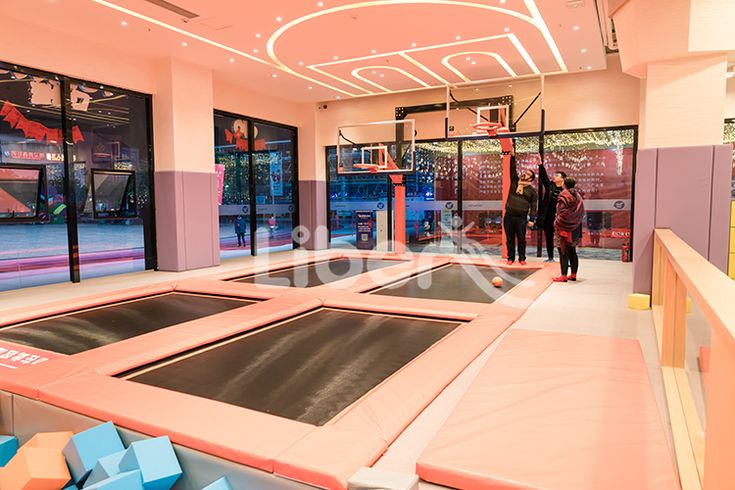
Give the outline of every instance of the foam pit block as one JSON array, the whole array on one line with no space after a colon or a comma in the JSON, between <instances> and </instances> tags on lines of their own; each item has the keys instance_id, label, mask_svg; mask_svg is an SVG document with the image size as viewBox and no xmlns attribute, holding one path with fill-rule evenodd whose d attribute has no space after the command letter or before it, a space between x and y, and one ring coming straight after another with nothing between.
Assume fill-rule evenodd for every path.
<instances>
[{"instance_id":1,"label":"foam pit block","mask_svg":"<svg viewBox=\"0 0 735 490\"><path fill-rule=\"evenodd\" d=\"M182 471L168 436L154 438L133 442L126 451L119 465L121 472L132 471L138 468L141 472L144 490L169 490L181 475Z\"/></svg>"},{"instance_id":2,"label":"foam pit block","mask_svg":"<svg viewBox=\"0 0 735 490\"><path fill-rule=\"evenodd\" d=\"M35 447L42 447L55 450L62 452L64 448L74 434L72 431L65 431L63 432L53 432L39 433L35 435L24 444L24 446Z\"/></svg>"},{"instance_id":3,"label":"foam pit block","mask_svg":"<svg viewBox=\"0 0 735 490\"><path fill-rule=\"evenodd\" d=\"M637 293L633 293L628 296L628 308L636 310L646 310L650 309L650 295Z\"/></svg>"},{"instance_id":4,"label":"foam pit block","mask_svg":"<svg viewBox=\"0 0 735 490\"><path fill-rule=\"evenodd\" d=\"M18 450L18 441L16 437L6 435L2 435L0 438L0 467L4 467L16 454Z\"/></svg>"},{"instance_id":5,"label":"foam pit block","mask_svg":"<svg viewBox=\"0 0 735 490\"><path fill-rule=\"evenodd\" d=\"M376 469L375 468L363 467L348 480L348 490L355 490L383 489L387 490L418 490L419 479L417 475Z\"/></svg>"},{"instance_id":6,"label":"foam pit block","mask_svg":"<svg viewBox=\"0 0 735 490\"><path fill-rule=\"evenodd\" d=\"M61 489L63 490L79 490L76 484L75 484L73 480L71 480L67 483L68 484Z\"/></svg>"},{"instance_id":7,"label":"foam pit block","mask_svg":"<svg viewBox=\"0 0 735 490\"><path fill-rule=\"evenodd\" d=\"M141 473L138 469L134 471L120 473L109 478L85 487L85 489L98 490L143 490L144 488Z\"/></svg>"},{"instance_id":8,"label":"foam pit block","mask_svg":"<svg viewBox=\"0 0 735 490\"><path fill-rule=\"evenodd\" d=\"M63 487L69 482L71 477L64 458L60 451L52 449L29 446L21 448L9 463L5 466L0 474L0 487L4 490L55 490Z\"/></svg>"},{"instance_id":9,"label":"foam pit block","mask_svg":"<svg viewBox=\"0 0 735 490\"><path fill-rule=\"evenodd\" d=\"M123 444L115 427L110 421L73 435L63 450L63 453L67 460L72 476L77 484L83 483L96 464L99 459L124 450Z\"/></svg>"},{"instance_id":10,"label":"foam pit block","mask_svg":"<svg viewBox=\"0 0 735 490\"><path fill-rule=\"evenodd\" d=\"M232 488L228 481L227 477L223 477L206 486L203 490L232 490Z\"/></svg>"},{"instance_id":11,"label":"foam pit block","mask_svg":"<svg viewBox=\"0 0 735 490\"><path fill-rule=\"evenodd\" d=\"M121 451L99 459L87 478L84 484L84 488L107 479L120 473L119 465L126 451Z\"/></svg>"}]
</instances>

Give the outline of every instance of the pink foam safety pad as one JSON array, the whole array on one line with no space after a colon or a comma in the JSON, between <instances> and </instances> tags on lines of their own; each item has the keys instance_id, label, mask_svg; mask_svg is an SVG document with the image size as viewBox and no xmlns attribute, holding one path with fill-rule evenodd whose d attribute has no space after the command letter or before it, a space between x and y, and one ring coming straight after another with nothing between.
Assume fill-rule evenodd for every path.
<instances>
[{"instance_id":1,"label":"pink foam safety pad","mask_svg":"<svg viewBox=\"0 0 735 490\"><path fill-rule=\"evenodd\" d=\"M519 330L514 330L507 335L439 432L419 458L416 471L422 479L454 488L533 490L616 490L625 489L648 490L679 489L678 479L639 343L633 340Z\"/></svg>"}]
</instances>

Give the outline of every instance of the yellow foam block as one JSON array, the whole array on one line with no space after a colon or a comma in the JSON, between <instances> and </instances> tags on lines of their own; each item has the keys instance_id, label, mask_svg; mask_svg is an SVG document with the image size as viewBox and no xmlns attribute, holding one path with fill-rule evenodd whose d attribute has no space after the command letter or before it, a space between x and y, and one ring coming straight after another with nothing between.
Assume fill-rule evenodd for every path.
<instances>
[{"instance_id":1,"label":"yellow foam block","mask_svg":"<svg viewBox=\"0 0 735 490\"><path fill-rule=\"evenodd\" d=\"M56 490L62 488L71 478L65 459L62 453L58 450L40 447L24 446L18 452L14 458L8 463L0 474L0 489L5 490Z\"/></svg>"},{"instance_id":2,"label":"yellow foam block","mask_svg":"<svg viewBox=\"0 0 735 490\"><path fill-rule=\"evenodd\" d=\"M735 200L731 201L731 218L733 226L735 226Z\"/></svg>"},{"instance_id":3,"label":"yellow foam block","mask_svg":"<svg viewBox=\"0 0 735 490\"><path fill-rule=\"evenodd\" d=\"M637 293L633 293L628 296L628 307L632 309L639 310L645 310L650 309L650 295Z\"/></svg>"},{"instance_id":4,"label":"yellow foam block","mask_svg":"<svg viewBox=\"0 0 735 490\"><path fill-rule=\"evenodd\" d=\"M689 297L687 297L686 300L686 311L687 313L691 313L692 309L692 299Z\"/></svg>"},{"instance_id":5,"label":"yellow foam block","mask_svg":"<svg viewBox=\"0 0 735 490\"><path fill-rule=\"evenodd\" d=\"M729 274L728 274L731 278L735 279L735 253L731 253L729 256Z\"/></svg>"},{"instance_id":6,"label":"yellow foam block","mask_svg":"<svg viewBox=\"0 0 735 490\"><path fill-rule=\"evenodd\" d=\"M61 452L70 439L75 434L69 430L64 432L55 432L39 433L35 435L22 446L25 447L40 447L57 450Z\"/></svg>"},{"instance_id":7,"label":"yellow foam block","mask_svg":"<svg viewBox=\"0 0 735 490\"><path fill-rule=\"evenodd\" d=\"M735 254L735 226L730 229L730 234L729 251L731 254Z\"/></svg>"}]
</instances>

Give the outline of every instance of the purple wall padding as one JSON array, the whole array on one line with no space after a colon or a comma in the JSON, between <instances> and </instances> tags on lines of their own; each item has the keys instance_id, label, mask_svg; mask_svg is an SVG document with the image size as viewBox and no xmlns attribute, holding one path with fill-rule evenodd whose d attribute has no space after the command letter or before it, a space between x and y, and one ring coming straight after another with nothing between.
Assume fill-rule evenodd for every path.
<instances>
[{"instance_id":1,"label":"purple wall padding","mask_svg":"<svg viewBox=\"0 0 735 490\"><path fill-rule=\"evenodd\" d=\"M211 173L172 171L164 171L155 173L156 197L156 214L158 265L159 270L168 271L182 271L219 265L219 229L217 203L217 174Z\"/></svg>"},{"instance_id":2,"label":"purple wall padding","mask_svg":"<svg viewBox=\"0 0 735 490\"><path fill-rule=\"evenodd\" d=\"M732 149L731 145L714 145L710 146L648 149L638 151L635 192L633 290L638 293L651 294L652 238L654 228L670 228L687 243L721 270L727 272Z\"/></svg>"},{"instance_id":3,"label":"purple wall padding","mask_svg":"<svg viewBox=\"0 0 735 490\"><path fill-rule=\"evenodd\" d=\"M728 267L730 223L730 210L733 152L733 146L729 144L715 146L713 158L712 204L711 208L710 221L709 260L722 271L727 273Z\"/></svg>"},{"instance_id":4,"label":"purple wall padding","mask_svg":"<svg viewBox=\"0 0 735 490\"><path fill-rule=\"evenodd\" d=\"M311 250L320 250L328 248L327 210L326 201L326 182L321 180L301 180L299 183L299 198L300 224L306 234L302 240L301 245L304 249Z\"/></svg>"},{"instance_id":5,"label":"purple wall padding","mask_svg":"<svg viewBox=\"0 0 735 490\"><path fill-rule=\"evenodd\" d=\"M656 228L670 228L682 239L706 258L709 253L709 221L711 201L712 177L712 146L703 146L699 147L658 148L656 219L655 224Z\"/></svg>"},{"instance_id":6,"label":"purple wall padding","mask_svg":"<svg viewBox=\"0 0 735 490\"><path fill-rule=\"evenodd\" d=\"M657 149L643 149L638 152L635 179L635 201L633 243L633 289L636 292L646 293L651 291L651 280L653 241L652 231L655 226L656 203Z\"/></svg>"}]
</instances>

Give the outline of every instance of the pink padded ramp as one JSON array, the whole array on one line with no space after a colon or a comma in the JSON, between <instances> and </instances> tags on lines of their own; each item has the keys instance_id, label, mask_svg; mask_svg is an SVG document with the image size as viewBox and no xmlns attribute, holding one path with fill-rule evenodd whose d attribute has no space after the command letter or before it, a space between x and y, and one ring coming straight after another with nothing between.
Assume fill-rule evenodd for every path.
<instances>
[{"instance_id":1,"label":"pink padded ramp","mask_svg":"<svg viewBox=\"0 0 735 490\"><path fill-rule=\"evenodd\" d=\"M524 490L648 490L679 489L679 484L639 343L633 340L518 330L514 330L507 335L417 463L417 472L424 480L456 488Z\"/></svg>"}]
</instances>

